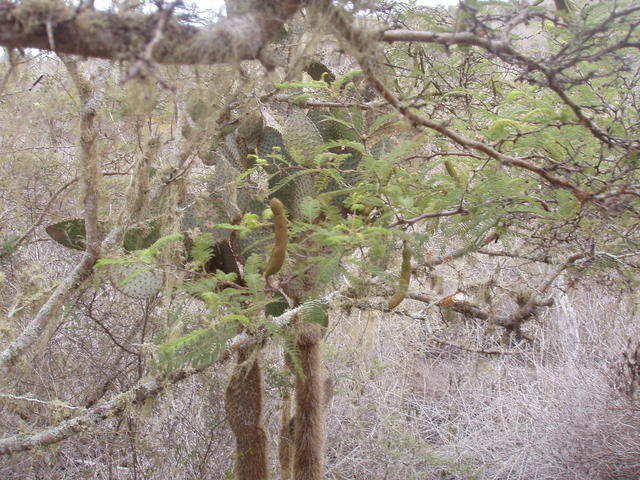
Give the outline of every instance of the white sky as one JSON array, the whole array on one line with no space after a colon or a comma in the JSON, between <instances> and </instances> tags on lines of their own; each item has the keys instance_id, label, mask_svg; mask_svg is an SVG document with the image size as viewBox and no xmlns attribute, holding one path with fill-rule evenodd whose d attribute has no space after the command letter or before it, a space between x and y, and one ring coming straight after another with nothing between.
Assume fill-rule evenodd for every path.
<instances>
[{"instance_id":1,"label":"white sky","mask_svg":"<svg viewBox=\"0 0 640 480\"><path fill-rule=\"evenodd\" d=\"M435 6L440 5L444 6L457 5L461 0L417 0L416 4L420 5L431 6ZM208 8L217 9L224 4L224 0L196 0L196 3L203 8ZM402 3L402 0L396 0L396 3Z\"/></svg>"},{"instance_id":2,"label":"white sky","mask_svg":"<svg viewBox=\"0 0 640 480\"><path fill-rule=\"evenodd\" d=\"M220 10L224 4L224 0L195 0L195 2L200 8L205 9ZM457 5L461 0L416 0L417 5L434 6L440 5L444 6ZM111 4L111 0L96 0L95 4L98 9L108 10ZM194 0L188 0L184 3L190 3ZM396 0L397 3L402 3L402 0Z\"/></svg>"},{"instance_id":3,"label":"white sky","mask_svg":"<svg viewBox=\"0 0 640 480\"><path fill-rule=\"evenodd\" d=\"M459 0L418 0L415 2L419 5L431 6L444 5L442 6L456 5L461 1ZM224 0L196 0L196 3L203 8L208 8L217 9L224 4ZM402 0L396 0L397 3L402 3Z\"/></svg>"}]
</instances>

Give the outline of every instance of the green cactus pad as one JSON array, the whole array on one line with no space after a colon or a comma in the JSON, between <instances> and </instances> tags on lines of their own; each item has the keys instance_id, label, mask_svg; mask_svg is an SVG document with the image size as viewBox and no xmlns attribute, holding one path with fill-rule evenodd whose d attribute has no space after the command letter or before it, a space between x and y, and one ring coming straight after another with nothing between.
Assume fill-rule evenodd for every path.
<instances>
[{"instance_id":1,"label":"green cactus pad","mask_svg":"<svg viewBox=\"0 0 640 480\"><path fill-rule=\"evenodd\" d=\"M294 109L289 114L284 126L282 137L289 153L294 161L304 166L308 166L312 164L314 157L322 147L323 141L322 137L316 126L302 110Z\"/></svg>"},{"instance_id":2,"label":"green cactus pad","mask_svg":"<svg viewBox=\"0 0 640 480\"><path fill-rule=\"evenodd\" d=\"M209 194L205 193L195 196L189 199L190 200L183 216L181 226L183 231L189 231L197 229L202 233L209 232L213 234L215 242L229 241L230 230L217 228L213 226L222 223L228 223L228 218L221 207L221 199L217 191L213 190Z\"/></svg>"},{"instance_id":3,"label":"green cactus pad","mask_svg":"<svg viewBox=\"0 0 640 480\"><path fill-rule=\"evenodd\" d=\"M287 154L282 135L279 131L272 127L268 126L263 129L258 142L257 150L260 157L265 158L275 153L274 150L275 148L283 158L286 158Z\"/></svg>"},{"instance_id":4,"label":"green cactus pad","mask_svg":"<svg viewBox=\"0 0 640 480\"><path fill-rule=\"evenodd\" d=\"M154 296L159 292L162 287L164 279L163 272L159 270L152 265L140 263L134 263L123 265L115 265L111 267L111 272L112 282L117 289L127 296L134 298L146 298Z\"/></svg>"},{"instance_id":5,"label":"green cactus pad","mask_svg":"<svg viewBox=\"0 0 640 480\"><path fill-rule=\"evenodd\" d=\"M127 230L124 237L123 248L128 252L147 248L153 244L160 236L160 226L158 222L151 222L147 228L136 228Z\"/></svg>"},{"instance_id":6,"label":"green cactus pad","mask_svg":"<svg viewBox=\"0 0 640 480\"><path fill-rule=\"evenodd\" d=\"M65 247L78 250L84 250L86 234L84 219L77 218L60 222L48 226L44 229L51 238ZM159 237L159 226L155 221L147 228L136 228L127 230L124 237L123 246L126 251L132 251L147 248L155 242ZM99 224L99 234L102 238L104 234L104 226Z\"/></svg>"},{"instance_id":7,"label":"green cactus pad","mask_svg":"<svg viewBox=\"0 0 640 480\"><path fill-rule=\"evenodd\" d=\"M305 70L314 80L318 81L323 79L330 84L335 81L336 77L327 66L322 63L318 61L312 61Z\"/></svg>"},{"instance_id":8,"label":"green cactus pad","mask_svg":"<svg viewBox=\"0 0 640 480\"><path fill-rule=\"evenodd\" d=\"M256 110L249 113L241 122L236 132L237 134L238 140L244 142L246 150L251 151L257 148L263 129L263 119L260 110Z\"/></svg>"},{"instance_id":9,"label":"green cactus pad","mask_svg":"<svg viewBox=\"0 0 640 480\"><path fill-rule=\"evenodd\" d=\"M60 244L70 249L85 250L85 241L86 235L84 219L75 218L47 226L45 230L51 238Z\"/></svg>"},{"instance_id":10,"label":"green cactus pad","mask_svg":"<svg viewBox=\"0 0 640 480\"><path fill-rule=\"evenodd\" d=\"M341 120L350 125L353 119L347 114L339 112L324 113L318 110L310 110L308 116L317 128L325 142L341 140L360 141L360 136L355 129L346 125L339 120ZM362 116L358 111L351 115L362 121Z\"/></svg>"}]
</instances>

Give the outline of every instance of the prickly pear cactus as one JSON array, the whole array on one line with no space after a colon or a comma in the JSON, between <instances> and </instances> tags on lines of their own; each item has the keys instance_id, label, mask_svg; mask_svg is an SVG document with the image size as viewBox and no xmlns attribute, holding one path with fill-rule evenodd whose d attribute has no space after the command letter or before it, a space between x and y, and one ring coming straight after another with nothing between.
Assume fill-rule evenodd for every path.
<instances>
[{"instance_id":1,"label":"prickly pear cactus","mask_svg":"<svg viewBox=\"0 0 640 480\"><path fill-rule=\"evenodd\" d=\"M47 226L45 230L51 238L60 244L70 249L83 250L85 249L85 241L86 235L85 228L85 224L83 219L76 218L59 222L58 223Z\"/></svg>"},{"instance_id":2,"label":"prickly pear cactus","mask_svg":"<svg viewBox=\"0 0 640 480\"><path fill-rule=\"evenodd\" d=\"M133 298L147 298L155 296L163 286L164 276L163 272L152 265L140 263L135 263L124 265L115 265L110 268L111 280L115 287L124 294Z\"/></svg>"},{"instance_id":3,"label":"prickly pear cactus","mask_svg":"<svg viewBox=\"0 0 640 480\"><path fill-rule=\"evenodd\" d=\"M84 219L77 218L59 222L48 226L45 229L48 235L54 240L67 248L81 250L85 250L85 240L86 236ZM126 231L123 242L123 249L128 252L147 248L155 242L159 237L159 225L156 221L144 227L130 229ZM104 225L98 225L99 233L102 237L105 229Z\"/></svg>"},{"instance_id":4,"label":"prickly pear cactus","mask_svg":"<svg viewBox=\"0 0 640 480\"><path fill-rule=\"evenodd\" d=\"M301 109L293 109L288 116L283 129L282 137L289 153L295 162L303 166L313 166L313 159L323 145L323 139L315 124L309 118Z\"/></svg>"}]
</instances>

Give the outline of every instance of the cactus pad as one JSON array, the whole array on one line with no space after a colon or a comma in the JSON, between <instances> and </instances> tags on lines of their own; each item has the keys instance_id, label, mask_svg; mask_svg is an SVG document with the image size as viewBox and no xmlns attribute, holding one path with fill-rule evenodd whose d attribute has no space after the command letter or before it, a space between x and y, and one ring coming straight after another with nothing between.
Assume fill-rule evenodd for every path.
<instances>
[{"instance_id":1,"label":"cactus pad","mask_svg":"<svg viewBox=\"0 0 640 480\"><path fill-rule=\"evenodd\" d=\"M303 111L298 109L293 109L289 114L285 123L282 136L286 147L293 160L304 166L312 164L314 158L323 144L322 136L315 125Z\"/></svg>"},{"instance_id":2,"label":"cactus pad","mask_svg":"<svg viewBox=\"0 0 640 480\"><path fill-rule=\"evenodd\" d=\"M47 226L45 230L51 238L60 244L70 249L83 250L85 249L85 239L86 237L85 224L83 219L76 218L60 222Z\"/></svg>"},{"instance_id":3,"label":"cactus pad","mask_svg":"<svg viewBox=\"0 0 640 480\"><path fill-rule=\"evenodd\" d=\"M112 266L111 271L112 282L117 289L127 296L134 298L147 298L156 295L161 289L163 284L164 276L162 272L151 265L140 263L132 263L134 264L118 265Z\"/></svg>"}]
</instances>

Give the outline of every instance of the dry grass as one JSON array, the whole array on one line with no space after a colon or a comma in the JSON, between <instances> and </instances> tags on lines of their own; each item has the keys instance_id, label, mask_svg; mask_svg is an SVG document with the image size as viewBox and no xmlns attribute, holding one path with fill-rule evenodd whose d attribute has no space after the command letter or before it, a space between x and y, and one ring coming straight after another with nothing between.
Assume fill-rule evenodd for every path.
<instances>
[{"instance_id":1,"label":"dry grass","mask_svg":"<svg viewBox=\"0 0 640 480\"><path fill-rule=\"evenodd\" d=\"M527 325L527 333L536 339L534 345L524 342L504 356L483 355L432 342L434 333L459 345L499 348L499 334L484 325L459 318L446 325L437 310L428 310L422 320L374 312L334 313L324 350L326 372L337 382L328 417L327 479L572 480L637 480L640 476L640 404L611 387L618 381L611 363L620 359L628 338L637 334L638 321L632 296L583 283L565 294L555 290L556 304ZM226 479L233 469L233 443L221 403L230 367L224 364L184 383L145 409L128 412L121 420L105 422L97 433L71 439L56 447L2 459L0 476L3 480L44 478L103 479L137 478ZM136 359L119 351L97 325L80 312L54 332L52 339L20 373L22 394L42 398L56 398L78 405L113 373L113 365L120 369L106 396L134 384L138 371ZM117 311L106 297L94 303L107 327L121 340L138 331L144 312L142 303ZM26 429L26 425L51 424L70 412L53 413L37 406L5 407L0 416L0 429L7 433ZM278 437L278 370L282 367L277 349L267 350L267 421L273 440ZM401 309L418 312L424 305L404 302ZM277 479L276 445L272 440L271 462ZM151 312L149 327L160 320L157 310Z\"/></svg>"},{"instance_id":2,"label":"dry grass","mask_svg":"<svg viewBox=\"0 0 640 480\"><path fill-rule=\"evenodd\" d=\"M620 352L626 337L633 329L634 317L632 310L613 297L597 297L584 291L571 293L562 304L550 309L538 325L531 328L537 339L535 347L524 344L512 354L498 358L430 344L427 329L412 320L374 315L343 318L327 349L329 368L340 380L330 417L329 478L340 479L528 479L637 479L640 475L640 406L611 387L612 371L607 361ZM458 326L455 335L460 342L481 337L484 329L476 325ZM579 341L571 346L562 332L570 322L577 322Z\"/></svg>"}]
</instances>

